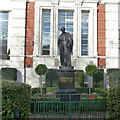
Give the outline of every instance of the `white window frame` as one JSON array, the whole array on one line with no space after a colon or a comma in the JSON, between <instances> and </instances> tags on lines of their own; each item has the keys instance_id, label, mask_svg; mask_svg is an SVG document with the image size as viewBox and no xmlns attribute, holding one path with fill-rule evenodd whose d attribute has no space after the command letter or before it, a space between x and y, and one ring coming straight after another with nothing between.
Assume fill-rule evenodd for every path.
<instances>
[{"instance_id":1,"label":"white window frame","mask_svg":"<svg viewBox=\"0 0 120 120\"><path fill-rule=\"evenodd\" d=\"M3 21L8 21L8 32L7 45L7 52L8 54L8 50L10 49L10 27L11 29L10 25L11 15L11 11L9 10L0 10L0 12L7 12L8 14L8 20L0 20Z\"/></svg>"},{"instance_id":2,"label":"white window frame","mask_svg":"<svg viewBox=\"0 0 120 120\"><path fill-rule=\"evenodd\" d=\"M93 20L92 22L93 18L92 20L93 16L92 14L93 10L90 8L79 8L78 12L79 10L78 15L78 47L77 45L78 49L78 57L90 57L91 55L91 51L93 48L91 47L94 47L93 42L94 41L89 41L93 38L92 34L93 36ZM81 39L82 41L81 36L81 18L82 10L90 11L89 14L88 29L88 55L81 55L81 49L82 51L81 46Z\"/></svg>"},{"instance_id":3,"label":"white window frame","mask_svg":"<svg viewBox=\"0 0 120 120\"><path fill-rule=\"evenodd\" d=\"M39 28L39 37L38 50L38 55L41 56L51 56L51 52L52 53L51 51L52 49L52 43L53 39L52 34L53 27L52 29L53 23L52 17L53 13L52 15L53 11L51 7L40 7L39 17L40 15L39 19L40 17ZM50 10L51 14L50 15L50 22L51 20L50 25L50 54L48 55L42 55L42 18L43 18L42 14L43 10Z\"/></svg>"},{"instance_id":4,"label":"white window frame","mask_svg":"<svg viewBox=\"0 0 120 120\"><path fill-rule=\"evenodd\" d=\"M73 15L74 13L73 18L73 22L74 20L73 25L73 53L72 58L75 54L75 49L74 51L75 47L76 41L77 38L75 34L76 29L75 25L76 27L76 22L77 18L76 20L77 16L77 13L76 15L77 11L77 8L73 7L74 8L70 7L71 8L67 7L66 8L64 7L57 7L56 10L56 28L55 35L56 33L55 40L55 44L54 42L55 46L54 44L55 48L55 54L56 58L60 58L59 57L58 53L57 55L58 51L57 53L58 47L58 36L59 38L58 33L58 15L59 11L63 11L61 10L66 11L73 11Z\"/></svg>"},{"instance_id":5,"label":"white window frame","mask_svg":"<svg viewBox=\"0 0 120 120\"><path fill-rule=\"evenodd\" d=\"M36 56L49 57L53 58L54 56L54 59L59 59L59 55L57 54L58 46L58 14L59 10L69 10L74 12L73 21L74 19L73 27L74 31L73 32L73 53L72 58L87 57L92 57L97 56L97 9L91 8L87 6L81 7L73 7L65 6L67 7L59 6L54 6L56 7L50 6L40 6L36 5L35 14L35 33L34 37L35 41L34 48L34 55ZM42 52L41 47L41 40L42 18L42 9L47 9L51 10L51 30L50 49L50 55L42 55L41 52ZM89 10L89 29L88 46L88 56L81 56L81 11L84 10Z\"/></svg>"}]
</instances>

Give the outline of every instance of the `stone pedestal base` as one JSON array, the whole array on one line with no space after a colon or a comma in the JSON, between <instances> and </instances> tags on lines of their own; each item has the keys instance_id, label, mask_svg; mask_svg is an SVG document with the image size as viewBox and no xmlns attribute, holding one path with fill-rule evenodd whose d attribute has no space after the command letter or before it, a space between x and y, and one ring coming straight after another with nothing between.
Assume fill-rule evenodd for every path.
<instances>
[{"instance_id":1,"label":"stone pedestal base","mask_svg":"<svg viewBox=\"0 0 120 120\"><path fill-rule=\"evenodd\" d=\"M73 66L68 67L62 66L64 67L60 66L58 72L59 81L58 82L58 86L59 90L55 93L58 94L70 94L77 93L77 91L75 89L75 71Z\"/></svg>"}]
</instances>

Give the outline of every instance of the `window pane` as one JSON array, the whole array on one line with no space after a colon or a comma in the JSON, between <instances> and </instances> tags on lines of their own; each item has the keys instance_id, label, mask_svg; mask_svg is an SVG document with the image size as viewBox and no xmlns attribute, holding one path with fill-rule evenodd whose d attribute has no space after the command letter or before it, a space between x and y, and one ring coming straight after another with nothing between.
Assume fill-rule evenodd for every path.
<instances>
[{"instance_id":1,"label":"window pane","mask_svg":"<svg viewBox=\"0 0 120 120\"><path fill-rule=\"evenodd\" d=\"M88 39L88 34L82 34L82 41L84 39Z\"/></svg>"},{"instance_id":2,"label":"window pane","mask_svg":"<svg viewBox=\"0 0 120 120\"><path fill-rule=\"evenodd\" d=\"M88 45L82 45L82 49L83 51L87 51L88 49Z\"/></svg>"},{"instance_id":3,"label":"window pane","mask_svg":"<svg viewBox=\"0 0 120 120\"><path fill-rule=\"evenodd\" d=\"M59 36L61 32L60 29L61 27L65 27L66 31L66 32L70 32L70 34L73 34L73 11L64 11L60 10L58 14L58 34Z\"/></svg>"},{"instance_id":4,"label":"window pane","mask_svg":"<svg viewBox=\"0 0 120 120\"><path fill-rule=\"evenodd\" d=\"M5 58L7 54L7 47L8 33L8 12L0 12L0 59L5 59Z\"/></svg>"},{"instance_id":5,"label":"window pane","mask_svg":"<svg viewBox=\"0 0 120 120\"><path fill-rule=\"evenodd\" d=\"M82 10L81 17L81 55L86 55L87 57L88 53L88 36L89 32L88 34L89 29L88 25L89 27L89 21L88 23L89 19L89 11L87 10Z\"/></svg>"},{"instance_id":6,"label":"window pane","mask_svg":"<svg viewBox=\"0 0 120 120\"><path fill-rule=\"evenodd\" d=\"M42 55L49 55L50 53L50 12L51 14L50 10L43 10L42 13Z\"/></svg>"},{"instance_id":7,"label":"window pane","mask_svg":"<svg viewBox=\"0 0 120 120\"><path fill-rule=\"evenodd\" d=\"M65 27L67 33L68 32L69 32L73 38L73 21L74 11L68 10L59 10L58 13L58 37L61 33L60 28L63 27ZM60 53L58 49L58 51L58 56Z\"/></svg>"},{"instance_id":8,"label":"window pane","mask_svg":"<svg viewBox=\"0 0 120 120\"><path fill-rule=\"evenodd\" d=\"M88 29L83 29L82 27L82 33L88 33Z\"/></svg>"},{"instance_id":9,"label":"window pane","mask_svg":"<svg viewBox=\"0 0 120 120\"><path fill-rule=\"evenodd\" d=\"M81 55L82 54L87 56L88 55L88 51L82 51Z\"/></svg>"},{"instance_id":10,"label":"window pane","mask_svg":"<svg viewBox=\"0 0 120 120\"><path fill-rule=\"evenodd\" d=\"M3 40L7 40L8 34L8 22L6 21L4 22L2 22L2 38Z\"/></svg>"},{"instance_id":11,"label":"window pane","mask_svg":"<svg viewBox=\"0 0 120 120\"><path fill-rule=\"evenodd\" d=\"M88 40L82 40L82 44L85 45L83 44L88 44Z\"/></svg>"},{"instance_id":12,"label":"window pane","mask_svg":"<svg viewBox=\"0 0 120 120\"><path fill-rule=\"evenodd\" d=\"M0 12L0 20L8 20L8 12Z\"/></svg>"}]
</instances>

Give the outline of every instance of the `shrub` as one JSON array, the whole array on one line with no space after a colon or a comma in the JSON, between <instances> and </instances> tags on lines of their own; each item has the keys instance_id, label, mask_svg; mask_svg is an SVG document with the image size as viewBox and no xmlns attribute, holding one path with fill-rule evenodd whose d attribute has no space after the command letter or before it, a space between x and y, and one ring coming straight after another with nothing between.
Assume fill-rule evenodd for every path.
<instances>
[{"instance_id":1,"label":"shrub","mask_svg":"<svg viewBox=\"0 0 120 120\"><path fill-rule=\"evenodd\" d=\"M15 68L3 68L1 69L2 71L2 79L7 80L12 80L16 81L17 79L17 69Z\"/></svg>"},{"instance_id":2,"label":"shrub","mask_svg":"<svg viewBox=\"0 0 120 120\"><path fill-rule=\"evenodd\" d=\"M56 93L56 92L58 89L58 87L46 87L47 94L50 93Z\"/></svg>"},{"instance_id":3,"label":"shrub","mask_svg":"<svg viewBox=\"0 0 120 120\"><path fill-rule=\"evenodd\" d=\"M40 83L39 86L40 84L41 94L42 94L42 78L43 80L42 76L46 74L48 70L47 66L43 64L40 64L36 66L35 70L36 74L40 75L41 79L41 81L38 82Z\"/></svg>"},{"instance_id":4,"label":"shrub","mask_svg":"<svg viewBox=\"0 0 120 120\"><path fill-rule=\"evenodd\" d=\"M94 65L87 65L85 69L86 73L90 76L89 85L89 95L91 92L91 88L93 85L92 80L93 82L93 74L97 72L97 67Z\"/></svg>"},{"instance_id":5,"label":"shrub","mask_svg":"<svg viewBox=\"0 0 120 120\"><path fill-rule=\"evenodd\" d=\"M48 73L46 75L46 82L45 80L46 84L46 87L54 87L58 86L58 74L56 69L48 69Z\"/></svg>"},{"instance_id":6,"label":"shrub","mask_svg":"<svg viewBox=\"0 0 120 120\"><path fill-rule=\"evenodd\" d=\"M32 96L34 94L41 93L41 91L40 87L34 87L36 88L31 88L32 92ZM42 93L45 94L46 92L46 88L42 88Z\"/></svg>"},{"instance_id":7,"label":"shrub","mask_svg":"<svg viewBox=\"0 0 120 120\"><path fill-rule=\"evenodd\" d=\"M84 71L82 70L76 70L75 73L75 87L83 87L84 85Z\"/></svg>"},{"instance_id":8,"label":"shrub","mask_svg":"<svg viewBox=\"0 0 120 120\"><path fill-rule=\"evenodd\" d=\"M47 73L47 69L46 65L42 64L40 64L36 66L35 70L36 74L41 75L45 75Z\"/></svg>"},{"instance_id":9,"label":"shrub","mask_svg":"<svg viewBox=\"0 0 120 120\"><path fill-rule=\"evenodd\" d=\"M107 69L107 75L109 82L110 87L116 86L120 86L120 69Z\"/></svg>"},{"instance_id":10,"label":"shrub","mask_svg":"<svg viewBox=\"0 0 120 120\"><path fill-rule=\"evenodd\" d=\"M31 88L30 86L26 84L13 81L11 81L3 80L2 83L2 115L3 119L8 118L14 118L14 113L13 115L15 108L19 108L20 110L20 118L28 118L29 116L30 107L31 95Z\"/></svg>"},{"instance_id":11,"label":"shrub","mask_svg":"<svg viewBox=\"0 0 120 120\"><path fill-rule=\"evenodd\" d=\"M79 87L74 89L78 90L77 91L77 93L81 94L82 93L87 93L88 95L89 91L89 88L85 87ZM95 92L95 88L91 88L91 92Z\"/></svg>"},{"instance_id":12,"label":"shrub","mask_svg":"<svg viewBox=\"0 0 120 120\"><path fill-rule=\"evenodd\" d=\"M113 87L109 89L109 94L108 92L107 100L108 112L111 119L119 120L120 118L120 87Z\"/></svg>"},{"instance_id":13,"label":"shrub","mask_svg":"<svg viewBox=\"0 0 120 120\"><path fill-rule=\"evenodd\" d=\"M99 94L105 94L106 97L108 94L108 90L107 90L100 88L95 88L96 93Z\"/></svg>"},{"instance_id":14,"label":"shrub","mask_svg":"<svg viewBox=\"0 0 120 120\"><path fill-rule=\"evenodd\" d=\"M98 69L97 72L96 71L93 75L93 85L96 89L96 87L100 88L104 88L104 69Z\"/></svg>"},{"instance_id":15,"label":"shrub","mask_svg":"<svg viewBox=\"0 0 120 120\"><path fill-rule=\"evenodd\" d=\"M97 72L97 67L94 65L87 65L85 69L86 72L89 76L93 76L94 73Z\"/></svg>"}]
</instances>

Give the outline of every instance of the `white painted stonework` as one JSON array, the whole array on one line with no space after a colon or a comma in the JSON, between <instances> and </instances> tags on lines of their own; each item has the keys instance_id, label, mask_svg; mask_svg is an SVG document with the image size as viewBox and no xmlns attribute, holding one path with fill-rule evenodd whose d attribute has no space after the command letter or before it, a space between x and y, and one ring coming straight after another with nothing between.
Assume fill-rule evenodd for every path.
<instances>
[{"instance_id":1,"label":"white painted stonework","mask_svg":"<svg viewBox=\"0 0 120 120\"><path fill-rule=\"evenodd\" d=\"M119 0L107 0L109 1L105 0L107 1L104 0L104 1L106 4L106 9L105 7L106 11L106 68L120 68L120 67L119 63L120 64L119 60L120 62L119 51L120 53L119 48L119 24L120 24L119 20L120 20L118 16L119 16L120 8L118 2L119 4Z\"/></svg>"},{"instance_id":2,"label":"white painted stonework","mask_svg":"<svg viewBox=\"0 0 120 120\"><path fill-rule=\"evenodd\" d=\"M1 63L2 61L2 65L0 67L7 67L16 68L17 70L17 81L22 82L24 82L24 51L25 35L25 22L26 6L26 2L25 0L23 1L24 0L19 1L15 0L1 0L0 3L0 11L7 11L9 12L9 16L8 31L8 45L7 49L10 49L10 60L0 60Z\"/></svg>"}]
</instances>

